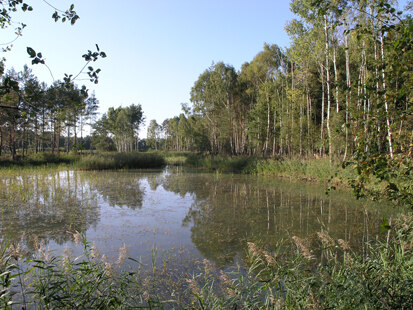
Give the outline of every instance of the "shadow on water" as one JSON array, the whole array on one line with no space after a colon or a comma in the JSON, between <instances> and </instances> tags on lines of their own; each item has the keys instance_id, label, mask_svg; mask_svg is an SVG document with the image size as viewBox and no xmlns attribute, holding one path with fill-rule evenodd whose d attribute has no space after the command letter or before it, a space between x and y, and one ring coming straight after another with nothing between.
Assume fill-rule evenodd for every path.
<instances>
[{"instance_id":1,"label":"shadow on water","mask_svg":"<svg viewBox=\"0 0 413 310\"><path fill-rule=\"evenodd\" d=\"M130 257L152 256L155 242L158 256L172 249L186 248L193 257L210 259L221 267L230 265L245 254L247 242L254 242L272 250L281 241L296 236L313 240L317 232L324 229L333 238L340 238L350 242L351 246L362 250L363 243L379 235L383 216L389 217L397 211L387 206L377 206L365 201L357 201L348 192L334 192L326 196L324 186L288 181L270 177L239 175L219 175L211 173L197 173L173 168L162 171L114 171L94 172L54 171L0 176L0 238L4 240L10 237L13 242L20 242L30 251L34 251L38 242L53 243L60 246L71 245L72 236L69 232L84 232L101 247L103 252L118 249L124 244L130 248Z\"/></svg>"}]
</instances>

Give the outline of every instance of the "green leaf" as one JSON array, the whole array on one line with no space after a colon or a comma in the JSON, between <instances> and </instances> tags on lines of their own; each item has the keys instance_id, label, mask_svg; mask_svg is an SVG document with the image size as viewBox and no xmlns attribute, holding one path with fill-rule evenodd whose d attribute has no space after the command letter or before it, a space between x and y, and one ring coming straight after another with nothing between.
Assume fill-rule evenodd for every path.
<instances>
[{"instance_id":1,"label":"green leaf","mask_svg":"<svg viewBox=\"0 0 413 310\"><path fill-rule=\"evenodd\" d=\"M77 15L75 15L71 20L71 25L74 25L76 22L80 17Z\"/></svg>"},{"instance_id":2,"label":"green leaf","mask_svg":"<svg viewBox=\"0 0 413 310\"><path fill-rule=\"evenodd\" d=\"M27 47L27 53L29 54L30 58L32 58L36 57L36 53L34 49L30 47Z\"/></svg>"},{"instance_id":3,"label":"green leaf","mask_svg":"<svg viewBox=\"0 0 413 310\"><path fill-rule=\"evenodd\" d=\"M391 229L391 227L388 222L386 218L384 217L383 216L381 227L380 233L384 233L382 232L387 231L390 229Z\"/></svg>"},{"instance_id":4,"label":"green leaf","mask_svg":"<svg viewBox=\"0 0 413 310\"><path fill-rule=\"evenodd\" d=\"M56 23L60 18L60 17L57 11L55 11L52 16L52 17L55 21Z\"/></svg>"}]
</instances>

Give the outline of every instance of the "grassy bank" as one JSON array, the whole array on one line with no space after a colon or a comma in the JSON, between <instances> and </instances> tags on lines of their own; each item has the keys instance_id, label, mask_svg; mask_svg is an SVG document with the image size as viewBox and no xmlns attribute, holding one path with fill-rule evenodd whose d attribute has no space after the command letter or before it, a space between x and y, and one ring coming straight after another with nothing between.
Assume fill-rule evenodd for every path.
<instances>
[{"instance_id":1,"label":"grassy bank","mask_svg":"<svg viewBox=\"0 0 413 310\"><path fill-rule=\"evenodd\" d=\"M76 162L75 167L82 170L103 170L126 169L135 169L154 168L158 168L163 167L166 163L164 157L156 153L143 153L134 152L130 153L101 153L84 156L82 156L80 160Z\"/></svg>"},{"instance_id":2,"label":"grassy bank","mask_svg":"<svg viewBox=\"0 0 413 310\"><path fill-rule=\"evenodd\" d=\"M135 266L134 270L122 271L119 267L127 257L127 248L120 248L118 262L111 263L101 256L96 248L78 233L74 235L75 240L82 242L84 249L83 256L75 258L68 251L61 257L55 257L40 247L38 253L28 260L21 257L23 251L18 245L10 244L3 245L0 255L0 304L3 309L25 308L47 309L51 308L68 309L117 309L123 308L168 309L297 309L305 308L320 309L410 309L413 301L413 215L402 217L382 233L380 240L366 244L364 253L355 253L344 240L332 240L325 231L304 240L293 235L292 241L279 246L276 251L270 252L256 244L248 243L248 252L244 254L247 269L221 270L208 260L202 260L191 274L184 270L180 275L172 274L174 267L168 268L168 262L153 266L149 273L141 272L140 263L133 259L129 259Z\"/></svg>"},{"instance_id":3,"label":"grassy bank","mask_svg":"<svg viewBox=\"0 0 413 310\"><path fill-rule=\"evenodd\" d=\"M0 167L4 169L28 169L40 167L51 167L56 168L61 167L73 169L88 170L130 169L159 168L163 167L166 163L163 155L156 153L142 153L136 152L126 153L109 152L105 153L73 154L61 154L41 153L35 154L14 160L7 158L0 158Z\"/></svg>"},{"instance_id":4,"label":"grassy bank","mask_svg":"<svg viewBox=\"0 0 413 310\"><path fill-rule=\"evenodd\" d=\"M248 172L247 168L258 160L254 157L238 156L233 157L222 155L216 156L212 156L192 153L188 155L184 164L186 166L199 169L210 170L221 172L225 172L244 173Z\"/></svg>"},{"instance_id":5,"label":"grassy bank","mask_svg":"<svg viewBox=\"0 0 413 310\"><path fill-rule=\"evenodd\" d=\"M339 164L330 165L327 159L312 160L296 159L265 159L253 157L240 156L236 157L224 156L211 156L186 152L176 152L155 151L151 152L143 152L121 153L114 152L81 154L68 154L62 153L58 155L49 153L42 153L34 154L14 160L7 158L0 158L0 168L15 169L47 166L56 167L61 166L75 169L88 170L127 169L152 168L159 168L165 165L184 166L198 169L200 170L236 173L257 174L263 174L302 179L322 181L326 181L333 175L339 173L344 174Z\"/></svg>"},{"instance_id":6,"label":"grassy bank","mask_svg":"<svg viewBox=\"0 0 413 310\"><path fill-rule=\"evenodd\" d=\"M297 179L303 179L313 181L325 182L331 179L331 175L343 178L352 175L351 169L343 170L339 162L330 164L329 159L315 159L285 158L267 159L256 157L248 157L240 156L236 157L224 156L207 156L195 154L188 155L184 165L200 169L213 170L221 172L230 172L250 174L272 175L282 177L287 177Z\"/></svg>"},{"instance_id":7,"label":"grassy bank","mask_svg":"<svg viewBox=\"0 0 413 310\"><path fill-rule=\"evenodd\" d=\"M412 159L402 156L395 156L391 159L385 157L377 159L373 164L365 165L365 161L353 162L347 162L345 168L340 160L330 162L328 158L315 159L291 158L272 158L268 159L255 157L208 156L197 154L189 154L184 164L185 166L212 171L241 173L248 174L269 175L288 178L294 180L302 180L323 183L330 189L340 188L353 190L357 197L368 197L378 200L388 200L398 204L413 207L413 181L411 174L413 167Z\"/></svg>"},{"instance_id":8,"label":"grassy bank","mask_svg":"<svg viewBox=\"0 0 413 310\"><path fill-rule=\"evenodd\" d=\"M62 153L58 155L50 153L39 153L35 154L32 154L28 156L22 157L21 156L13 160L9 157L0 157L0 168L15 169L28 168L44 166L58 166L60 165L65 166L72 165L81 159L80 155Z\"/></svg>"}]
</instances>

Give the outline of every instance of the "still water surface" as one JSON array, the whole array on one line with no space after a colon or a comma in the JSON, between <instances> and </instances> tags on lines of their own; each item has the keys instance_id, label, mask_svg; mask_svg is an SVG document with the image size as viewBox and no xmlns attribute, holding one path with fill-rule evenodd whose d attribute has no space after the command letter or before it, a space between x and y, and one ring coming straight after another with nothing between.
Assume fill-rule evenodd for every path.
<instances>
[{"instance_id":1,"label":"still water surface","mask_svg":"<svg viewBox=\"0 0 413 310\"><path fill-rule=\"evenodd\" d=\"M12 242L20 242L28 252L34 251L37 243L41 241L58 255L68 246L79 252L73 242L73 232L77 231L86 233L88 240L94 243L102 254L113 260L117 257L119 248L126 245L129 250L129 256L139 260L148 266L155 255L158 259L178 255L197 259L208 258L221 268L229 266L244 256L247 242L256 242L269 249L273 248L282 240L288 240L293 236L315 240L316 233L321 230L327 231L333 238L348 240L353 248L360 248L364 242L376 237L380 234L382 218L394 215L396 211L389 207L355 200L349 192L334 192L326 196L324 186L290 181L272 177L191 172L177 167L159 171L123 171L89 172L69 171L23 172L18 175L0 175L0 239L10 238Z\"/></svg>"}]
</instances>

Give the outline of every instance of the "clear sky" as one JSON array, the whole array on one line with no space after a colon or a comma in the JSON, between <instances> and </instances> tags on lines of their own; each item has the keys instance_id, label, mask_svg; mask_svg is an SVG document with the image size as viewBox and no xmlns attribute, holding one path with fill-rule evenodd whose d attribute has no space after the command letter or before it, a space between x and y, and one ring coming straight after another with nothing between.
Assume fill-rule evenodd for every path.
<instances>
[{"instance_id":1,"label":"clear sky","mask_svg":"<svg viewBox=\"0 0 413 310\"><path fill-rule=\"evenodd\" d=\"M238 70L244 62L251 61L256 54L261 51L265 42L285 47L289 45L289 40L284 30L285 23L294 17L289 10L289 1L273 0L124 0L120 1L96 0L47 0L59 9L66 9L73 3L80 18L75 25L56 23L51 18L54 10L41 0L32 0L33 12L15 15L15 21L21 21L27 24L22 37L15 42L12 51L1 55L6 58L6 69L13 67L18 71L22 70L24 63L31 64L25 49L29 46L42 53L55 78L62 79L64 73L76 75L85 63L81 56L89 49L93 50L96 43L109 56L91 65L101 69L99 84L95 85L81 80L77 84L84 84L95 93L100 102L100 112L105 113L109 107L127 106L133 103L142 105L147 125L152 118L160 123L165 119L181 114L181 103L189 103L190 90L200 74L214 62L222 61L233 66ZM30 66L41 81L51 84L53 80L45 66ZM12 33L2 32L1 43L8 42L14 38ZM146 128L140 135L146 137Z\"/></svg>"}]
</instances>

